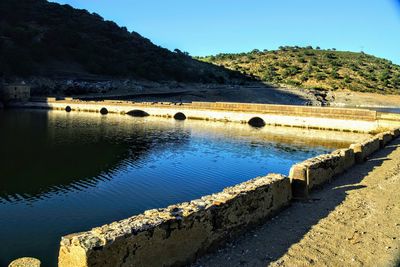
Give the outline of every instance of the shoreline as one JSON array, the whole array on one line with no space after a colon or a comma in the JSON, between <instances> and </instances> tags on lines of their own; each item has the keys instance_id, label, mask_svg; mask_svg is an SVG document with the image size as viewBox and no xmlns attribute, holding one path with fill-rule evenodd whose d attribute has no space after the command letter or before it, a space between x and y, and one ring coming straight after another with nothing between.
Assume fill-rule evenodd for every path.
<instances>
[{"instance_id":1,"label":"shoreline","mask_svg":"<svg viewBox=\"0 0 400 267\"><path fill-rule=\"evenodd\" d=\"M400 141L398 137L386 147L370 156L367 161L353 167L322 188L311 193L309 200L292 202L291 206L283 211L277 216L263 225L250 231L237 239L231 240L217 251L204 256L191 266L193 267L208 266L212 267L225 265L234 266L325 266L397 266L400 262L400 200L398 196L398 188L400 184Z\"/></svg>"}]
</instances>

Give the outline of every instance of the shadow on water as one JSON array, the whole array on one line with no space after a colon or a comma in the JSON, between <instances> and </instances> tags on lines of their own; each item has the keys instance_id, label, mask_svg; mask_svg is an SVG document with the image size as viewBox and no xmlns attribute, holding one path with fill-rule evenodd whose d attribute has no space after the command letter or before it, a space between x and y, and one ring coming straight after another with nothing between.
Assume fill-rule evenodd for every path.
<instances>
[{"instance_id":1,"label":"shadow on water","mask_svg":"<svg viewBox=\"0 0 400 267\"><path fill-rule=\"evenodd\" d=\"M77 189L95 185L100 181L112 178L112 172L128 162L140 161L150 153L184 145L188 143L192 133L187 129L175 127L172 131L166 126L160 128L156 134L151 134L152 129L143 123L132 125L125 129L121 129L114 125L104 122L97 120L95 126L90 126L94 121L81 125L74 123L73 115L57 111L65 117L51 118L48 112L34 110L30 112L18 110L8 110L0 113L0 143L1 147L0 162L0 201L24 198L28 199L39 198L48 192L64 191L71 187ZM278 150L290 153L306 152L311 153L315 147L325 147L333 149L348 146L347 142L336 140L327 140L315 138L308 140L301 140L298 136L303 135L305 130L287 128L280 135L275 134L283 129L254 128L250 133L244 126L243 135L238 134L235 138L244 138L252 140L250 145L254 147L263 146L267 143ZM217 123L209 124L208 134L216 135L221 132L221 126ZM198 121L191 121L192 125L202 124ZM298 135L293 138L293 132ZM212 125L217 125L213 130Z\"/></svg>"},{"instance_id":2,"label":"shadow on water","mask_svg":"<svg viewBox=\"0 0 400 267\"><path fill-rule=\"evenodd\" d=\"M232 239L217 253L211 253L192 265L193 267L202 266L216 266L215 262L221 262L221 257L227 257L227 253L237 262L241 262L236 264L232 262L232 266L249 266L257 261L257 266L266 266L270 263L279 260L289 249L293 245L301 241L314 225L318 224L321 219L325 218L341 204L345 199L349 191L362 189L367 186L362 185L358 185L371 171L380 166L387 160L387 156L400 146L400 139L395 140L384 149L372 155L369 159L361 165L357 165L330 183L315 191L310 195L310 199L305 201L294 201L291 206L278 214L275 218L256 228L251 230L237 239ZM246 254L241 250L244 248L258 248L256 251L253 249Z\"/></svg>"},{"instance_id":3,"label":"shadow on water","mask_svg":"<svg viewBox=\"0 0 400 267\"><path fill-rule=\"evenodd\" d=\"M181 131L179 135L160 131L161 137L153 138L142 128L134 128L129 131L129 135L122 136L120 131L106 129L107 125L100 123L97 128L75 129L71 121L65 121L65 125L57 125L57 127L48 127L53 123L46 112L21 112L14 110L6 113L13 113L12 116L0 116L0 124L2 128L0 135L1 152L0 159L0 198L7 200L11 198L32 198L39 197L49 191L64 190L69 186L79 188L78 184L93 186L100 180L105 179L110 176L100 174L109 173L117 169L126 161L136 161L144 158L151 150L164 149L168 146L180 146L189 140L189 133Z\"/></svg>"}]
</instances>

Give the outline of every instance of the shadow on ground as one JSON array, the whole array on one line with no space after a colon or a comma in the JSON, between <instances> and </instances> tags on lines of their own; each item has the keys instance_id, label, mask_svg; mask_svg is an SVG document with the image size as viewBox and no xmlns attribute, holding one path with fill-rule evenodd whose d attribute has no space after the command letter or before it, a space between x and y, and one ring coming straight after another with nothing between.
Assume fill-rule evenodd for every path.
<instances>
[{"instance_id":1,"label":"shadow on ground","mask_svg":"<svg viewBox=\"0 0 400 267\"><path fill-rule=\"evenodd\" d=\"M217 251L202 257L192 266L222 266L220 264L232 266L265 266L272 262L281 258L288 250L293 245L299 242L309 231L314 226L322 219L326 217L339 205L344 201L349 191L356 190L361 190L367 186L358 184L363 180L363 178L376 168L382 165L384 161L389 160L387 156L395 150L400 147L400 138L390 144L385 148L372 155L365 163L357 165L348 171L342 174L331 182L319 190L313 192L309 200L305 201L294 201L290 207L283 211L263 225L247 232L235 240L229 242Z\"/></svg>"},{"instance_id":2,"label":"shadow on ground","mask_svg":"<svg viewBox=\"0 0 400 267\"><path fill-rule=\"evenodd\" d=\"M243 85L215 84L179 84L178 86L173 84L157 85L152 88L145 88L142 92L130 93L123 93L111 92L108 94L97 95L75 96L78 98L89 100L101 100L105 99L122 100L127 100L139 102L190 102L194 101L217 102L235 102L258 103L274 104L297 105L305 105L317 101L310 95L305 93L300 90L293 90L281 88L277 88L258 81L254 81Z\"/></svg>"}]
</instances>

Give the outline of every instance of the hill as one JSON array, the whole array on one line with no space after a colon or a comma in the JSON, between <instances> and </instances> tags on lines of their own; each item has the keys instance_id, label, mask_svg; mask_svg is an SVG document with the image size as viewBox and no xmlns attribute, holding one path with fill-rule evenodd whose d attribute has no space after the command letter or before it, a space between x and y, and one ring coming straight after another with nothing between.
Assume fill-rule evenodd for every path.
<instances>
[{"instance_id":1,"label":"hill","mask_svg":"<svg viewBox=\"0 0 400 267\"><path fill-rule=\"evenodd\" d=\"M0 79L12 76L28 76L37 75L47 77L79 77L89 74L116 77L128 77L156 81L171 80L181 82L213 82L222 83L229 79L242 76L235 73L218 67L214 65L194 60L186 53L177 50L173 52L155 45L149 40L134 32L130 32L124 27L120 27L113 22L105 20L97 14L82 10L75 9L68 5L62 5L41 0L0 0Z\"/></svg>"},{"instance_id":2,"label":"hill","mask_svg":"<svg viewBox=\"0 0 400 267\"><path fill-rule=\"evenodd\" d=\"M254 50L250 53L230 54L219 54L215 56L200 57L197 59L233 70L239 71L247 75L252 76L267 83L279 86L289 86L310 89L336 90L341 89L345 89L362 92L369 92L385 94L400 94L400 67L387 60L368 55L364 53L346 52L341 51L313 49L312 47L280 47L279 50L270 51L264 50L265 51Z\"/></svg>"}]
</instances>

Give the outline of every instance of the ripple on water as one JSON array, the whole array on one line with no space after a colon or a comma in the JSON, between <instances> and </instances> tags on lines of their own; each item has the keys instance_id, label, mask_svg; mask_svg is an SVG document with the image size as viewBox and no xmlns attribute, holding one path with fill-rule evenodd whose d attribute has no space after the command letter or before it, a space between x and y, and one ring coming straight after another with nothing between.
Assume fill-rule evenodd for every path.
<instances>
[{"instance_id":1,"label":"ripple on water","mask_svg":"<svg viewBox=\"0 0 400 267\"><path fill-rule=\"evenodd\" d=\"M131 216L151 208L158 208L179 202L186 201L219 191L224 188L270 172L288 173L290 165L315 155L328 152L331 148L277 143L264 138L257 140L253 132L247 133L244 138L231 131L227 134L225 126L217 131L213 128L208 131L204 126L193 126L189 123L174 124L167 120L134 119L110 114L102 117L92 114L46 112L40 111L1 112L0 125L0 146L7 151L11 151L7 157L0 156L1 185L0 198L0 235L4 246L0 247L0 266L4 266L12 259L29 255L41 259L45 265L56 265L59 238L68 233L84 231L93 227Z\"/></svg>"}]
</instances>

